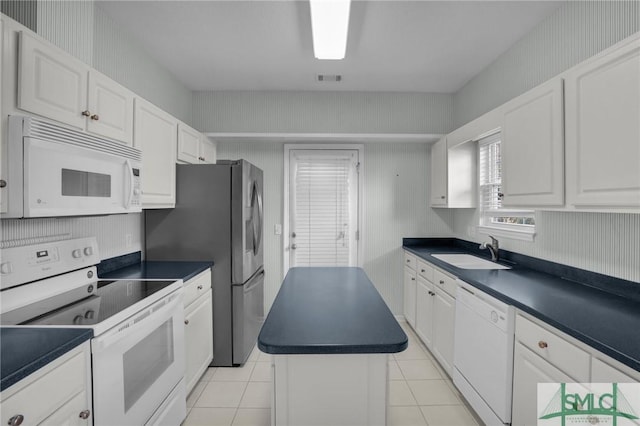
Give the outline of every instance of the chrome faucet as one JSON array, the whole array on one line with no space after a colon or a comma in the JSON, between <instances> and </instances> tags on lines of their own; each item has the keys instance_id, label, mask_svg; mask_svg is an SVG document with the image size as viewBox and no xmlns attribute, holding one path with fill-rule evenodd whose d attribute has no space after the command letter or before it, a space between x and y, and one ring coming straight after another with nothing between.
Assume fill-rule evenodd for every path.
<instances>
[{"instance_id":1,"label":"chrome faucet","mask_svg":"<svg viewBox=\"0 0 640 426\"><path fill-rule=\"evenodd\" d=\"M482 249L489 249L490 253L491 253L491 260L495 262L497 262L499 258L499 241L495 238L493 236L489 235L491 239L491 244L490 244L486 242L480 244L479 248Z\"/></svg>"}]
</instances>

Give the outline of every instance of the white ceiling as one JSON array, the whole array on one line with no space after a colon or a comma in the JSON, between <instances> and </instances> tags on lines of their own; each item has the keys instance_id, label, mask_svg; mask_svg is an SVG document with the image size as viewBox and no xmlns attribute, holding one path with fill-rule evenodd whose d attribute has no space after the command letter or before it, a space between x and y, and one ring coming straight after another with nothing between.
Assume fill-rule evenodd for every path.
<instances>
[{"instance_id":1,"label":"white ceiling","mask_svg":"<svg viewBox=\"0 0 640 426\"><path fill-rule=\"evenodd\" d=\"M320 61L313 57L308 1L241 1L99 1L98 6L126 29L155 60L173 73L184 85L193 90L322 90L427 92L451 93L455 92L561 5L561 1L352 1L346 59L339 61ZM316 74L341 74L343 79L340 83L316 82Z\"/></svg>"}]
</instances>

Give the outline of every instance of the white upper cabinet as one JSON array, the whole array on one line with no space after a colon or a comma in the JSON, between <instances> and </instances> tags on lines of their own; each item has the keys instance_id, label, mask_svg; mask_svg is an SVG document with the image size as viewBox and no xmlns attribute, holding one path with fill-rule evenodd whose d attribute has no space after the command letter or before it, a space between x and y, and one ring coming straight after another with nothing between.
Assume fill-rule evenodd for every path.
<instances>
[{"instance_id":1,"label":"white upper cabinet","mask_svg":"<svg viewBox=\"0 0 640 426\"><path fill-rule=\"evenodd\" d=\"M208 137L204 135L201 135L200 148L200 163L215 164L217 160L217 148L216 143L208 139Z\"/></svg>"},{"instance_id":2,"label":"white upper cabinet","mask_svg":"<svg viewBox=\"0 0 640 426\"><path fill-rule=\"evenodd\" d=\"M509 102L504 107L502 127L503 206L524 206L528 207L551 206L564 206L564 140L563 117L563 94L562 79L557 78L533 89Z\"/></svg>"},{"instance_id":3,"label":"white upper cabinet","mask_svg":"<svg viewBox=\"0 0 640 426\"><path fill-rule=\"evenodd\" d=\"M199 132L183 123L178 123L178 131L177 160L189 164L198 164L200 161L200 141L201 136Z\"/></svg>"},{"instance_id":4,"label":"white upper cabinet","mask_svg":"<svg viewBox=\"0 0 640 426\"><path fill-rule=\"evenodd\" d=\"M447 145L446 136L431 146L431 206L447 206Z\"/></svg>"},{"instance_id":5,"label":"white upper cabinet","mask_svg":"<svg viewBox=\"0 0 640 426\"><path fill-rule=\"evenodd\" d=\"M476 207L477 179L477 152L476 144L472 142L464 143L452 148L448 148L447 138L443 138L431 146L431 207L467 208Z\"/></svg>"},{"instance_id":6,"label":"white upper cabinet","mask_svg":"<svg viewBox=\"0 0 640 426\"><path fill-rule=\"evenodd\" d=\"M178 122L175 118L148 102L140 98L136 98L134 116L134 146L143 152L142 172L142 198L143 208L175 208L175 176Z\"/></svg>"},{"instance_id":7,"label":"white upper cabinet","mask_svg":"<svg viewBox=\"0 0 640 426\"><path fill-rule=\"evenodd\" d=\"M183 123L179 123L178 128L178 145L177 158L178 162L190 164L214 164L216 161L216 147L215 143L211 141L204 135Z\"/></svg>"},{"instance_id":8,"label":"white upper cabinet","mask_svg":"<svg viewBox=\"0 0 640 426\"><path fill-rule=\"evenodd\" d=\"M23 30L20 35L17 108L24 110L64 123L77 128L130 144L132 143L133 124L133 94L125 88L58 48Z\"/></svg>"},{"instance_id":9,"label":"white upper cabinet","mask_svg":"<svg viewBox=\"0 0 640 426\"><path fill-rule=\"evenodd\" d=\"M88 81L89 86L88 91L88 110L90 113L87 123L87 130L91 132L124 142L128 145L132 145L133 131L133 102L134 96L132 92L103 75L93 70L90 70Z\"/></svg>"},{"instance_id":10,"label":"white upper cabinet","mask_svg":"<svg viewBox=\"0 0 640 426\"><path fill-rule=\"evenodd\" d=\"M70 125L81 129L85 129L86 117L83 113L86 109L87 95L87 78L90 67L59 49L25 32L20 33L18 108L38 114Z\"/></svg>"},{"instance_id":11,"label":"white upper cabinet","mask_svg":"<svg viewBox=\"0 0 640 426\"><path fill-rule=\"evenodd\" d=\"M567 203L569 208L623 210L637 210L640 205L640 37L637 35L616 46L605 54L594 57L567 73L565 78L566 160Z\"/></svg>"}]
</instances>

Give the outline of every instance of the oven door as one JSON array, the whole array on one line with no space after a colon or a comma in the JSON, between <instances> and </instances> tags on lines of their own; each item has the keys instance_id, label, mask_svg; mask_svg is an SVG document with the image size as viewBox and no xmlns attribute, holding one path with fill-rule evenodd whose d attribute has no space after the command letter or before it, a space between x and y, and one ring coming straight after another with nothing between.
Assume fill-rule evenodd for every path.
<instances>
[{"instance_id":1,"label":"oven door","mask_svg":"<svg viewBox=\"0 0 640 426\"><path fill-rule=\"evenodd\" d=\"M182 288L157 302L92 340L93 374L94 424L98 426L127 425L143 425L150 419L183 378L185 371L184 346L184 322ZM186 395L180 395L180 404L175 404L174 410L180 411L171 417L184 419L186 415Z\"/></svg>"},{"instance_id":2,"label":"oven door","mask_svg":"<svg viewBox=\"0 0 640 426\"><path fill-rule=\"evenodd\" d=\"M140 166L137 161L100 151L52 141L24 137L24 217L37 217L83 215L135 212L141 211L138 187Z\"/></svg>"}]
</instances>

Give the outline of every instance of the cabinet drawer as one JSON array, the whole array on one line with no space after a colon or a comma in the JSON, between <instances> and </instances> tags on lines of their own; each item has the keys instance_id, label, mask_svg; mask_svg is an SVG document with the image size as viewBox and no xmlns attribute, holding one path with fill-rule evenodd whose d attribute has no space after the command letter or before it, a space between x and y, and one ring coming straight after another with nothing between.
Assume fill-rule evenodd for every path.
<instances>
[{"instance_id":1,"label":"cabinet drawer","mask_svg":"<svg viewBox=\"0 0 640 426\"><path fill-rule=\"evenodd\" d=\"M206 294L211 287L211 270L207 268L207 270L199 274L195 277L185 283L184 284L184 307L186 307L193 302L200 296Z\"/></svg>"},{"instance_id":2,"label":"cabinet drawer","mask_svg":"<svg viewBox=\"0 0 640 426\"><path fill-rule=\"evenodd\" d=\"M455 298L456 292L456 283L455 278L445 274L435 268L433 271L433 282L436 286Z\"/></svg>"},{"instance_id":3,"label":"cabinet drawer","mask_svg":"<svg viewBox=\"0 0 640 426\"><path fill-rule=\"evenodd\" d=\"M48 371L5 399L3 391L1 424L6 425L11 417L20 414L24 416L24 424L35 425L40 423L65 404L79 394L86 395L85 391L87 382L87 362L89 347L89 343L87 342L42 368ZM89 408L85 397L84 408ZM15 386L21 386L23 382L18 382ZM29 376L22 381L28 382Z\"/></svg>"},{"instance_id":4,"label":"cabinet drawer","mask_svg":"<svg viewBox=\"0 0 640 426\"><path fill-rule=\"evenodd\" d=\"M521 315L516 315L516 329L515 331L516 339L535 353L545 359L571 377L579 382L589 382L590 372L590 354L577 347L563 338L529 320Z\"/></svg>"},{"instance_id":5,"label":"cabinet drawer","mask_svg":"<svg viewBox=\"0 0 640 426\"><path fill-rule=\"evenodd\" d=\"M416 269L416 259L415 255L405 251L404 254L404 265L414 270Z\"/></svg>"},{"instance_id":6,"label":"cabinet drawer","mask_svg":"<svg viewBox=\"0 0 640 426\"><path fill-rule=\"evenodd\" d=\"M431 282L433 282L434 277L434 268L429 264L424 261L417 259L417 270L418 274L427 280Z\"/></svg>"}]
</instances>

